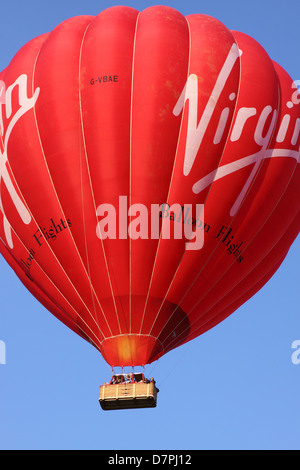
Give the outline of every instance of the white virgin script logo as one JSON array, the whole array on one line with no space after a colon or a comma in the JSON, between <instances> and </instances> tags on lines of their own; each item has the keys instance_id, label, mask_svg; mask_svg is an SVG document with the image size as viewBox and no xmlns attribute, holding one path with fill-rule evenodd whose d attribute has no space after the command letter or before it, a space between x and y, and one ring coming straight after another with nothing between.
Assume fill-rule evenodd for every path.
<instances>
[{"instance_id":1,"label":"white virgin script logo","mask_svg":"<svg viewBox=\"0 0 300 470\"><path fill-rule=\"evenodd\" d=\"M221 94L237 60L242 53L236 44L233 44L218 77L200 120L198 120L198 76L192 73L188 78L185 86L173 110L173 114L177 117L181 113L187 100L189 99L187 134L183 170L183 174L187 176L192 168L203 139ZM230 215L234 216L239 208L246 193L250 186L261 163L264 158L283 157L291 157L299 161L300 150L282 149L267 149L268 145L273 134L277 118L277 112L269 104L262 111L258 119L254 135L254 140L261 148L258 152L225 165L221 166L196 182L191 189L197 194L217 180L236 171L254 163L254 166L242 190L230 211ZM242 107L238 111L232 127L230 138L231 142L239 140L243 131L246 121L257 114L257 109ZM221 141L227 122L229 114L229 108L223 108L212 144L217 144ZM282 119L275 142L284 142L290 122L290 114L285 114ZM300 118L297 117L290 144L296 145L300 132ZM298 92L294 90L292 100L286 103L287 108L291 108L300 102ZM271 116L271 123L264 137L263 132L269 116ZM231 101L237 96L233 93L228 97ZM291 88L297 88L295 82Z\"/></svg>"},{"instance_id":2,"label":"white virgin script logo","mask_svg":"<svg viewBox=\"0 0 300 470\"><path fill-rule=\"evenodd\" d=\"M7 152L8 144L11 133L15 125L26 112L33 108L38 98L40 89L37 87L30 99L27 95L27 75L21 74L12 85L5 89L5 83L0 80L0 125L1 139L0 158L0 184L4 183L17 211L25 225L31 222L31 217L29 212L17 193L10 176L6 165L8 164ZM5 237L10 248L13 248L13 243L12 238L11 227L5 214L2 202L1 195L0 196L0 209L3 214L3 221ZM13 115L12 104L12 93L15 87L18 87L18 100L19 108ZM10 120L5 132L3 118L5 116L6 120Z\"/></svg>"}]
</instances>

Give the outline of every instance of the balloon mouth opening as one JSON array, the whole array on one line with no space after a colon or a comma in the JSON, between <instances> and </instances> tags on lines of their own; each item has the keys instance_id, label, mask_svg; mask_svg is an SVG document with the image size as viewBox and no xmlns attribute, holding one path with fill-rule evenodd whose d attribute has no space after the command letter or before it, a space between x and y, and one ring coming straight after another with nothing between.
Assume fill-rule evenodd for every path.
<instances>
[{"instance_id":1,"label":"balloon mouth opening","mask_svg":"<svg viewBox=\"0 0 300 470\"><path fill-rule=\"evenodd\" d=\"M105 339L101 344L100 350L102 355L111 367L124 367L129 366L133 367L138 366L143 366L152 362L160 357L164 351L163 346L158 339L148 335L138 334L124 334Z\"/></svg>"},{"instance_id":2,"label":"balloon mouth opening","mask_svg":"<svg viewBox=\"0 0 300 470\"><path fill-rule=\"evenodd\" d=\"M108 337L102 340L98 348L106 361L111 367L142 366L149 364L158 359L164 354L185 342L190 332L190 323L188 318L184 311L177 305L165 299L150 297L147 299L148 305L149 318L145 318L144 327L144 331L141 333L141 324L136 324L130 332L124 328L123 332ZM131 304L136 314L144 310L145 300L144 296L133 295L131 298ZM115 302L124 306L129 304L129 299L127 295L123 297L115 297ZM101 303L105 308L105 302ZM152 321L156 316L156 322Z\"/></svg>"}]
</instances>

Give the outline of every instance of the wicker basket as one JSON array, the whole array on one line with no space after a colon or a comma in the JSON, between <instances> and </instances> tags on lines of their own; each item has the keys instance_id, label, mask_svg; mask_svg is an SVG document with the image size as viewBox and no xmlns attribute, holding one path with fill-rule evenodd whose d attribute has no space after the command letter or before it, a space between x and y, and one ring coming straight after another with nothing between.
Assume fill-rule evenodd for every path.
<instances>
[{"instance_id":1,"label":"wicker basket","mask_svg":"<svg viewBox=\"0 0 300 470\"><path fill-rule=\"evenodd\" d=\"M99 402L103 410L121 409L142 408L156 407L158 390L155 385L154 381L149 382L112 384L101 385L100 388Z\"/></svg>"}]
</instances>

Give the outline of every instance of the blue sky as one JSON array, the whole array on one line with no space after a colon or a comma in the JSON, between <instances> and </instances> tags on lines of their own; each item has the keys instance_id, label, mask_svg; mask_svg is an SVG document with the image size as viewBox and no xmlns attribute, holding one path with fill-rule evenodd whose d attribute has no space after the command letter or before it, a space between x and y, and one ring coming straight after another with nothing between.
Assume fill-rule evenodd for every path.
<instances>
[{"instance_id":1,"label":"blue sky","mask_svg":"<svg viewBox=\"0 0 300 470\"><path fill-rule=\"evenodd\" d=\"M160 389L157 409L110 412L101 411L98 403L99 385L111 377L111 369L93 347L70 331L50 314L28 293L1 257L0 262L0 343L6 347L5 364L0 364L0 449L150 449L154 450L225 449L300 449L299 423L300 419L300 364L292 363L292 342L300 340L299 281L300 241L299 236L281 267L265 287L223 323L190 343L177 349L146 368L147 375L154 376ZM250 2L214 0L210 1L162 1L185 15L193 13L204 13L216 17L229 28L247 33L259 41L273 59L283 66L295 80L300 80L299 41L299 1L255 0ZM87 14L95 15L104 9L123 2L87 0L71 0L44 2L38 0L16 1L1 5L1 38L0 70L4 69L21 46L34 37L52 29L63 20L76 15ZM124 4L141 10L156 3L127 0Z\"/></svg>"}]
</instances>

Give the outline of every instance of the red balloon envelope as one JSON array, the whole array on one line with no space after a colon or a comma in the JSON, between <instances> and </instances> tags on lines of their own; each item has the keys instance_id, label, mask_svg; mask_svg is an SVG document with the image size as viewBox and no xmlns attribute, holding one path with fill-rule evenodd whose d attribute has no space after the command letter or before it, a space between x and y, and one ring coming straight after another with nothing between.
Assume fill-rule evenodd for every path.
<instances>
[{"instance_id":1,"label":"red balloon envelope","mask_svg":"<svg viewBox=\"0 0 300 470\"><path fill-rule=\"evenodd\" d=\"M65 21L50 33L33 39L20 50L0 76L1 100L0 114L1 150L0 225L1 253L31 293L61 321L96 347L111 366L142 365L152 362L168 351L196 337L222 321L263 286L278 268L299 231L299 195L300 99L294 83L287 73L273 61L254 39L242 33L230 31L216 19L200 14L185 17L170 7L156 6L140 12L128 7L111 7L95 17L81 16Z\"/></svg>"}]
</instances>

